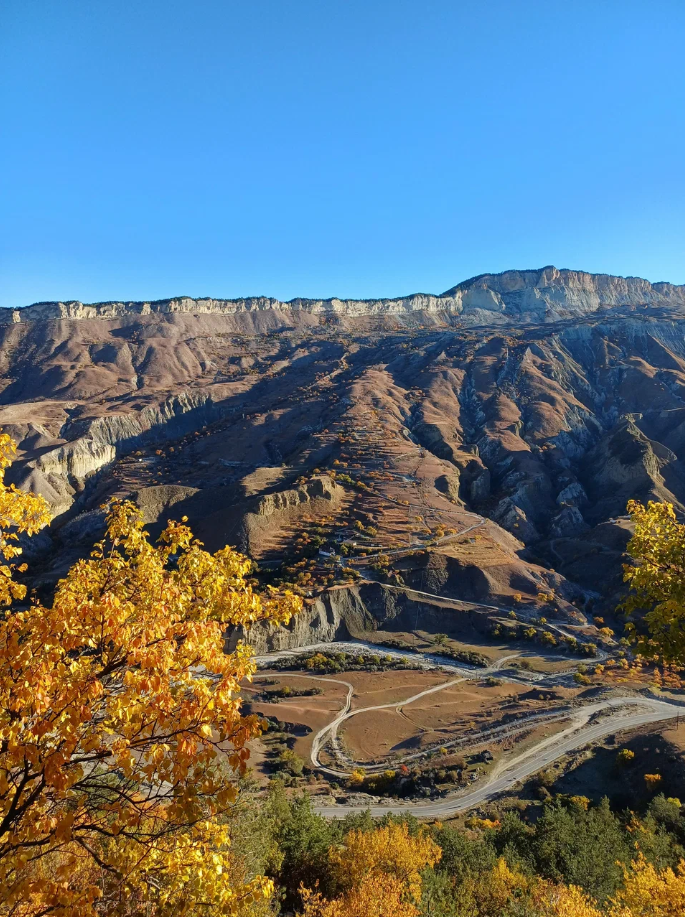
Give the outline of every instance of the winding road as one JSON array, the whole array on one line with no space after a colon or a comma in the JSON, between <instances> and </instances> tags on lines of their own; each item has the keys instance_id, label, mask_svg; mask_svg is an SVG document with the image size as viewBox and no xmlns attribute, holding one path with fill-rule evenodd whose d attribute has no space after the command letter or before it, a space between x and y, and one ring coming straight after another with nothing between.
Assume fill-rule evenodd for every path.
<instances>
[{"instance_id":1,"label":"winding road","mask_svg":"<svg viewBox=\"0 0 685 917\"><path fill-rule=\"evenodd\" d=\"M370 804L367 799L354 803L313 806L315 812L328 818L342 818L352 812L368 809L373 817L381 817L387 814L412 814L418 817L430 818L447 817L473 808L499 795L565 755L613 732L674 718L685 711L681 703L643 696L628 695L609 698L561 713L552 711L548 715L537 713L508 724L514 733L545 720L568 718L570 724L562 731L542 740L513 758L502 760L478 788L459 791L437 800ZM355 686L342 679L293 673L279 672L278 677L295 677L343 685L347 690L345 702L333 720L317 732L313 739L310 756L312 765L321 771L337 778L347 778L352 771L330 767L321 763L320 754L324 746L330 742L338 759L343 757L337 743L338 729L343 722L357 714L388 709L401 709L426 696L473 678L481 678L497 671L512 655L502 659L487 669L474 669L441 659L440 669L460 672L458 676L399 701L351 709ZM293 656L316 649L379 652L379 646L351 642L328 644L285 651L260 658L262 664L274 659ZM532 672L504 676L505 680L554 683L555 675L537 676ZM419 654L394 652L383 648L383 652L388 655L419 658L424 667L428 667L428 660ZM425 753L406 755L402 760L411 760ZM484 733L473 738L487 740L488 736ZM257 679L271 676L255 675ZM385 769L381 766L367 770Z\"/></svg>"},{"instance_id":2,"label":"winding road","mask_svg":"<svg viewBox=\"0 0 685 917\"><path fill-rule=\"evenodd\" d=\"M572 725L562 732L540 742L520 755L505 762L491 774L488 780L476 789L451 795L445 798L428 802L388 803L369 805L366 800L361 804L339 804L313 807L314 811L327 818L342 818L351 813L367 809L373 817L381 817L387 814L409 814L424 818L444 818L472 809L493 798L572 751L613 732L673 718L683 711L682 706L663 701L640 697L611 698L611 699L581 708L573 718ZM633 713L601 718L596 723L592 720L611 709L618 710L630 706L641 709Z\"/></svg>"},{"instance_id":3,"label":"winding road","mask_svg":"<svg viewBox=\"0 0 685 917\"><path fill-rule=\"evenodd\" d=\"M319 754L324 745L329 741L336 742L338 728L345 720L362 713L388 709L400 710L404 707L426 696L443 690L455 684L461 683L466 679L459 677L422 691L402 701L370 706L353 710L350 710L351 697L348 696L348 702L346 706L332 722L318 732L314 738L311 753L312 764L320 770L333 776L342 777L349 777L349 771L336 770L321 764L319 758Z\"/></svg>"}]
</instances>

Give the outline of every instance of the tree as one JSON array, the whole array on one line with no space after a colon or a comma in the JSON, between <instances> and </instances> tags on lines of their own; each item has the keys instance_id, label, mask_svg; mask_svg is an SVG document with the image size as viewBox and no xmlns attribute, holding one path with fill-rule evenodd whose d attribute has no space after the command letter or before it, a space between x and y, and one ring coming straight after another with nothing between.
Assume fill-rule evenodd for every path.
<instances>
[{"instance_id":1,"label":"tree","mask_svg":"<svg viewBox=\"0 0 685 917\"><path fill-rule=\"evenodd\" d=\"M626 550L635 563L624 566L624 580L630 585L632 593L622 606L627 611L644 611L649 635L637 635L635 624L629 623L626 627L627 632L638 640L639 653L648 657L661 657L667 662L685 662L685 526L677 522L672 504L650 501L646 506L630 500L628 508L635 530Z\"/></svg>"},{"instance_id":2,"label":"tree","mask_svg":"<svg viewBox=\"0 0 685 917\"><path fill-rule=\"evenodd\" d=\"M18 543L21 534L33 535L50 522L49 507L43 498L19 490L13 485L8 486L4 484L5 473L16 455L16 445L7 434L0 434L0 555L5 563L0 562L0 605L7 606L14 600L24 599L26 595L26 587L13 579L15 571L24 572L26 565L16 565L10 562L23 552Z\"/></svg>"},{"instance_id":3,"label":"tree","mask_svg":"<svg viewBox=\"0 0 685 917\"><path fill-rule=\"evenodd\" d=\"M544 882L533 894L533 898L537 906L535 912L536 917L602 917L602 914L593 901L577 886L553 885ZM622 917L634 917L626 914Z\"/></svg>"},{"instance_id":4,"label":"tree","mask_svg":"<svg viewBox=\"0 0 685 917\"><path fill-rule=\"evenodd\" d=\"M624 767L632 763L635 758L635 753L631 749L625 748L617 753L616 760L618 767Z\"/></svg>"},{"instance_id":5,"label":"tree","mask_svg":"<svg viewBox=\"0 0 685 917\"><path fill-rule=\"evenodd\" d=\"M676 871L669 868L659 871L641 856L628 868L624 868L624 886L611 901L610 917L681 917L685 912L685 861L681 861Z\"/></svg>"},{"instance_id":6,"label":"tree","mask_svg":"<svg viewBox=\"0 0 685 917\"><path fill-rule=\"evenodd\" d=\"M305 763L304 760L291 749L284 749L279 755L279 763L281 767L293 776L298 777L302 776Z\"/></svg>"},{"instance_id":7,"label":"tree","mask_svg":"<svg viewBox=\"0 0 685 917\"><path fill-rule=\"evenodd\" d=\"M406 823L392 824L370 831L352 830L345 836L343 846L331 852L331 860L340 887L347 889L360 887L366 877L380 873L394 877L404 886L407 895L416 901L420 898L421 886L421 871L427 866L432 866L440 859L441 849L424 830L412 835Z\"/></svg>"},{"instance_id":8,"label":"tree","mask_svg":"<svg viewBox=\"0 0 685 917\"><path fill-rule=\"evenodd\" d=\"M365 772L363 768L355 768L351 773L349 778L349 782L351 786L361 786L365 779Z\"/></svg>"},{"instance_id":9,"label":"tree","mask_svg":"<svg viewBox=\"0 0 685 917\"><path fill-rule=\"evenodd\" d=\"M527 897L532 887L532 881L516 869L512 869L506 862L504 858L500 858L490 870L465 880L461 886L455 889L454 899L460 906L456 913L481 917L509 917L508 905L515 901Z\"/></svg>"},{"instance_id":10,"label":"tree","mask_svg":"<svg viewBox=\"0 0 685 917\"><path fill-rule=\"evenodd\" d=\"M368 875L358 887L350 889L346 894L332 900L325 900L321 894L303 889L304 910L300 917L418 917L419 911L414 904L406 899L403 883L394 877L381 873Z\"/></svg>"},{"instance_id":11,"label":"tree","mask_svg":"<svg viewBox=\"0 0 685 917\"><path fill-rule=\"evenodd\" d=\"M329 859L340 895L327 901L318 892L302 888L302 895L305 906L302 917L417 917L422 887L422 871L438 862L442 852L424 828L412 834L407 823L391 823L371 830L353 829L344 836L343 845L329 849Z\"/></svg>"},{"instance_id":12,"label":"tree","mask_svg":"<svg viewBox=\"0 0 685 917\"><path fill-rule=\"evenodd\" d=\"M300 891L302 887L311 888L316 887L326 895L333 895L334 884L329 861L329 850L339 837L336 824L312 813L310 797L304 794L288 799L280 788L276 787L271 790L268 807L269 813L274 822L274 839L278 852L278 862L273 864L269 874L281 882L284 908L289 911L300 903Z\"/></svg>"},{"instance_id":13,"label":"tree","mask_svg":"<svg viewBox=\"0 0 685 917\"><path fill-rule=\"evenodd\" d=\"M617 860L627 864L631 858L631 850L619 819L612 812L607 799L586 811L578 805L567 807L559 802L546 805L542 815L536 824L534 835L526 845L519 848L523 857L532 854L536 871L549 880L576 885L592 896L601 900L615 891L621 880L622 870ZM611 850L610 860L606 856L606 850Z\"/></svg>"},{"instance_id":14,"label":"tree","mask_svg":"<svg viewBox=\"0 0 685 917\"><path fill-rule=\"evenodd\" d=\"M270 895L271 883L263 878L237 883L231 870L230 831L224 820L238 796L234 776L246 770L248 740L261 732L260 718L240 715L239 686L256 668L251 649L241 642L232 654L223 653L226 625L247 626L260 620L285 623L301 604L292 594L257 596L246 581L251 562L229 548L208 554L184 523L169 523L155 546L149 542L140 511L130 502L110 506L105 537L88 559L78 562L58 585L51 607L36 604L8 612L0 624L0 914L87 917L98 914L179 914L238 914L252 901ZM31 533L48 519L42 500L6 487L0 478L0 547L6 560L16 553L11 527ZM4 566L1 596L5 604L26 594ZM6 468L13 449L0 437L0 467Z\"/></svg>"}]
</instances>

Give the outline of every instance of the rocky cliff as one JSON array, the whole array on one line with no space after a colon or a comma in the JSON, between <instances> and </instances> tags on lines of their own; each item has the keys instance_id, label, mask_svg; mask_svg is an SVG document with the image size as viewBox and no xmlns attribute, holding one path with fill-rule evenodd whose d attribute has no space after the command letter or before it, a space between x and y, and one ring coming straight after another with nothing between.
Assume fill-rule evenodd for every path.
<instances>
[{"instance_id":1,"label":"rocky cliff","mask_svg":"<svg viewBox=\"0 0 685 917\"><path fill-rule=\"evenodd\" d=\"M549 267L528 271L507 271L500 274L484 274L461 283L439 295L417 293L403 297L377 300L305 299L298 298L285 302L263 296L229 300L182 297L146 302L108 302L85 304L78 301L38 303L22 308L0 310L0 324L62 320L113 319L131 316L143 316L181 313L230 315L264 311L291 313L303 312L316 315L367 316L397 315L419 313L443 313L452 314L472 323L551 320L594 312L601 309L655 305L685 310L685 287L662 282L653 284L641 278L593 274Z\"/></svg>"},{"instance_id":2,"label":"rocky cliff","mask_svg":"<svg viewBox=\"0 0 685 917\"><path fill-rule=\"evenodd\" d=\"M70 509L76 496L83 491L87 480L113 463L117 457L128 453L146 440L159 444L172 437L176 437L219 416L219 409L207 395L196 395L183 392L154 405L149 405L138 411L112 414L77 423L66 423L59 432L68 440L53 448L41 449L36 457L27 459L18 475L15 469L14 479L21 488L42 494L50 503L55 517Z\"/></svg>"}]
</instances>

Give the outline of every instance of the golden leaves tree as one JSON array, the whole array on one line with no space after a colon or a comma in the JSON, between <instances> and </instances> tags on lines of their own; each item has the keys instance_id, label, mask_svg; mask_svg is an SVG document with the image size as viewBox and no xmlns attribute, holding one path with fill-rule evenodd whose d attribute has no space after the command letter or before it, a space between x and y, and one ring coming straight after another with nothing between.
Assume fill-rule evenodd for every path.
<instances>
[{"instance_id":1,"label":"golden leaves tree","mask_svg":"<svg viewBox=\"0 0 685 917\"><path fill-rule=\"evenodd\" d=\"M235 776L246 769L248 739L260 733L260 719L240 714L239 684L255 670L250 648L241 643L231 655L223 652L226 625L249 625L257 621L286 622L301 604L292 594L255 595L246 579L251 563L228 547L210 555L183 524L170 522L155 546L149 542L139 510L131 503L115 503L109 510L105 539L58 584L51 608L34 603L22 610L8 610L0 624L0 913L22 916L49 914L89 917L98 914L241 914L251 902L271 894L270 882L262 878L238 883L232 871L229 830L223 818L236 799ZM0 478L0 549L6 558L0 595L5 605L26 594L12 579L10 560L17 553L15 531L35 532L49 518L42 500L7 487ZM13 449L2 438L2 470L7 467Z\"/></svg>"},{"instance_id":2,"label":"golden leaves tree","mask_svg":"<svg viewBox=\"0 0 685 917\"><path fill-rule=\"evenodd\" d=\"M681 917L685 912L685 861L681 861L676 871L669 868L659 871L641 856L631 864L630 869L624 867L624 886L611 902L610 917Z\"/></svg>"},{"instance_id":3,"label":"golden leaves tree","mask_svg":"<svg viewBox=\"0 0 685 917\"><path fill-rule=\"evenodd\" d=\"M533 895L536 917L608 917L606 912L602 913L593 901L576 886L553 885L548 883L540 883L539 888L534 891ZM623 917L638 917L638 915L623 914Z\"/></svg>"},{"instance_id":4,"label":"golden leaves tree","mask_svg":"<svg viewBox=\"0 0 685 917\"><path fill-rule=\"evenodd\" d=\"M352 830L345 836L343 846L330 850L330 859L337 883L344 893L332 901L324 901L320 895L305 891L303 895L305 903L304 917L416 917L418 910L416 906L420 899L422 884L421 871L427 867L432 867L441 858L441 849L424 830L411 835L406 823L389 825L370 831Z\"/></svg>"},{"instance_id":5,"label":"golden leaves tree","mask_svg":"<svg viewBox=\"0 0 685 917\"><path fill-rule=\"evenodd\" d=\"M24 599L26 595L26 587L14 581L13 576L16 568L22 572L26 569L25 565L16 566L12 561L23 552L17 543L21 534L33 535L51 521L48 506L42 498L19 490L13 485L7 486L4 482L5 474L16 455L16 445L7 434L0 434L0 558L0 606L7 606L14 600Z\"/></svg>"},{"instance_id":6,"label":"golden leaves tree","mask_svg":"<svg viewBox=\"0 0 685 917\"><path fill-rule=\"evenodd\" d=\"M365 877L359 886L351 888L344 894L332 900L326 900L319 894L304 889L303 893L305 908L302 917L418 917L419 912L415 904L406 898L406 890L398 878L382 873L374 873Z\"/></svg>"},{"instance_id":7,"label":"golden leaves tree","mask_svg":"<svg viewBox=\"0 0 685 917\"><path fill-rule=\"evenodd\" d=\"M685 526L677 522L673 505L650 501L646 506L631 500L627 508L635 527L627 549L635 563L624 566L624 578L633 591L624 604L624 609L646 611L645 620L649 629L649 636L640 638L639 648L643 655L662 658L666 662L685 663Z\"/></svg>"}]
</instances>

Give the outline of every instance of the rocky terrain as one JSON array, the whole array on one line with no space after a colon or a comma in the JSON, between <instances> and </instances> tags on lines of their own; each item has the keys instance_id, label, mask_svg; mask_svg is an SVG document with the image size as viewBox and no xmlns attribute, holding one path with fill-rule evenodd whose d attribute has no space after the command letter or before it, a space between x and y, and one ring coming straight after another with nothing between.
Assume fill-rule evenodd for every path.
<instances>
[{"instance_id":1,"label":"rocky terrain","mask_svg":"<svg viewBox=\"0 0 685 917\"><path fill-rule=\"evenodd\" d=\"M20 454L11 476L18 485L42 493L53 507L54 522L28 549L36 586L48 587L102 532L102 504L114 496L134 495L154 532L166 518L184 515L211 549L232 542L258 561L264 577L295 583L314 602L291 636L294 643L327 639L383 619L392 589L406 590L508 608L512 601L545 605L566 620L611 608L621 588L621 556L629 533L624 510L630 497L666 499L685 509L685 287L550 268L476 277L438 296L416 295L394 300L356 301L174 299L148 303L46 303L0 312L0 425L18 441Z\"/></svg>"}]
</instances>

